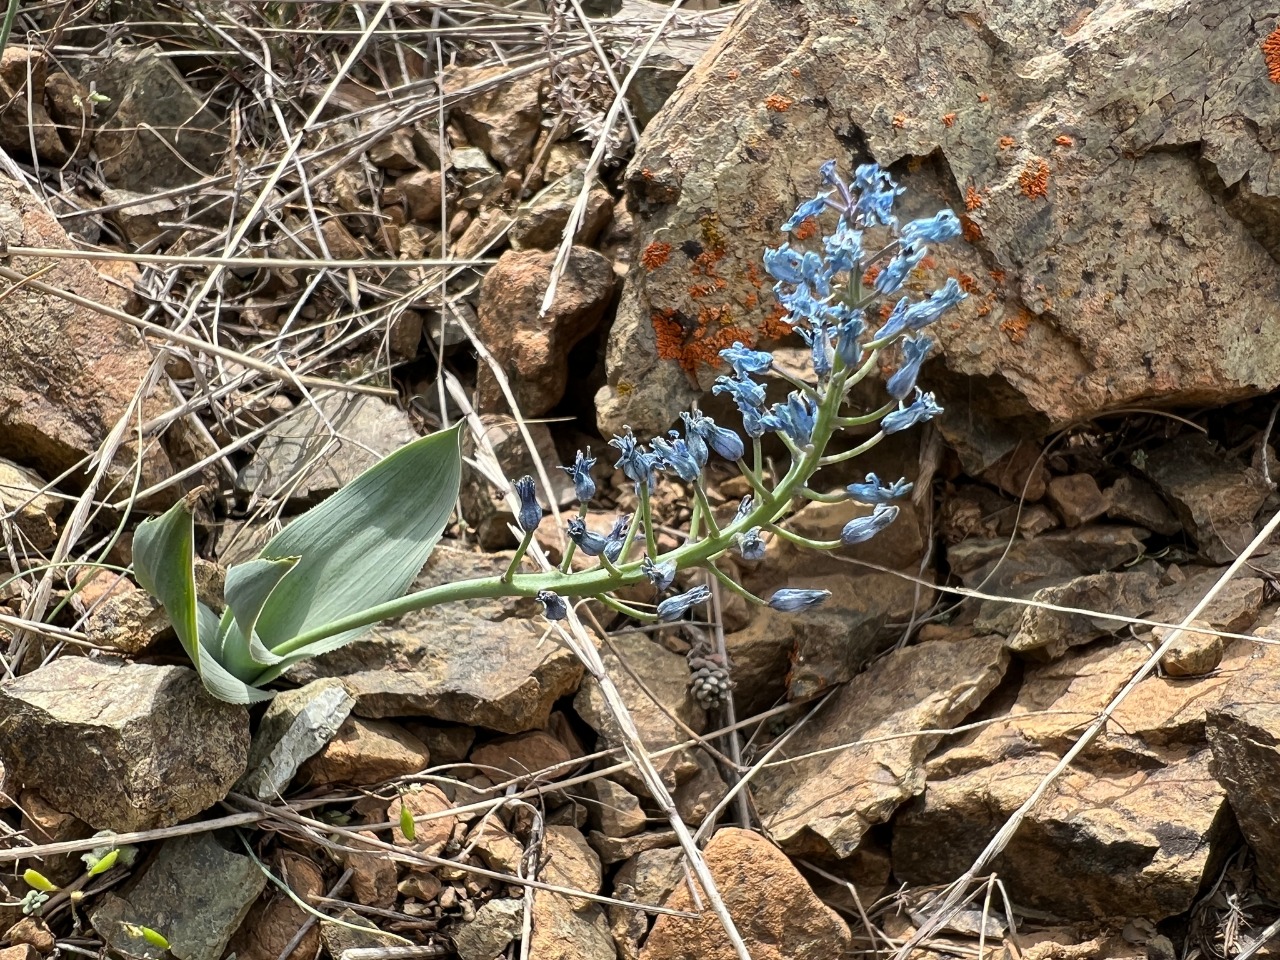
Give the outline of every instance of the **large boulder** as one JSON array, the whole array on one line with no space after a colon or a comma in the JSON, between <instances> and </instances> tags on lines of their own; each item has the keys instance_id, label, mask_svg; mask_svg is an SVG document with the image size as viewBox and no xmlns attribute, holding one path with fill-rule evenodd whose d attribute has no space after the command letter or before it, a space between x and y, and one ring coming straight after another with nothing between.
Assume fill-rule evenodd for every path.
<instances>
[{"instance_id":1,"label":"large boulder","mask_svg":"<svg viewBox=\"0 0 1280 960\"><path fill-rule=\"evenodd\" d=\"M871 159L892 168L909 188L900 212L915 217L947 205L964 214L968 244L950 244L923 275L926 288L955 275L972 295L948 323L935 325L947 371L977 379L979 386L949 391L939 363L928 370L954 414L970 401L980 422L998 414L1045 429L1137 402L1216 404L1280 386L1280 340L1265 334L1280 321L1280 205L1270 145L1275 96L1261 44L1271 21L1236 3L1173 1L1153 6L1127 0L1098 9L1050 3L941 5L892 2L851 9L830 0L752 0L644 132L628 174L628 207L635 213L640 267L629 276L607 350L608 383L597 396L601 427L660 430L706 389L717 372L715 349L734 339L766 341L782 332L759 258L799 199L816 191L819 164L834 156L843 172ZM1013 430L994 424L965 465L983 467L1011 448ZM965 424L943 421L950 433L964 434Z\"/></svg>"}]
</instances>

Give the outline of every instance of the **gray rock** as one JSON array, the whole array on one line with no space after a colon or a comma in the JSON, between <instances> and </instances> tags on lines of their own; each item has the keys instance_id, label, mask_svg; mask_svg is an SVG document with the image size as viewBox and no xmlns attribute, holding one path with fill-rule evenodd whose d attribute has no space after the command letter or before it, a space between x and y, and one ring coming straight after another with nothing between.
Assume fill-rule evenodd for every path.
<instances>
[{"instance_id":1,"label":"gray rock","mask_svg":"<svg viewBox=\"0 0 1280 960\"><path fill-rule=\"evenodd\" d=\"M1182 531L1182 524L1152 484L1137 476L1127 475L1119 479L1103 493L1107 501L1106 515L1110 518L1139 525L1165 536L1170 536Z\"/></svg>"},{"instance_id":2,"label":"gray rock","mask_svg":"<svg viewBox=\"0 0 1280 960\"><path fill-rule=\"evenodd\" d=\"M0 510L12 517L12 522L24 540L37 550L49 550L57 540L56 520L62 509L62 499L39 491L48 485L39 475L7 460L0 459Z\"/></svg>"},{"instance_id":3,"label":"gray rock","mask_svg":"<svg viewBox=\"0 0 1280 960\"><path fill-rule=\"evenodd\" d=\"M137 654L148 650L167 634L172 635L172 625L162 605L144 590L135 589L124 593L109 596L94 609L86 624L86 638L96 644L114 649L127 654Z\"/></svg>"},{"instance_id":4,"label":"gray rock","mask_svg":"<svg viewBox=\"0 0 1280 960\"><path fill-rule=\"evenodd\" d=\"M1138 617L1150 612L1156 605L1160 580L1153 574L1135 571L1124 573L1111 572L1076 578L1065 583L1039 590L1031 597L1035 602L1086 610L1095 610L1123 616ZM1033 606L1022 607L1021 619L1009 637L1009 648L1022 653L1032 652L1039 658L1054 659L1062 655L1068 647L1084 644L1121 631L1125 626L1122 622Z\"/></svg>"},{"instance_id":5,"label":"gray rock","mask_svg":"<svg viewBox=\"0 0 1280 960\"><path fill-rule=\"evenodd\" d=\"M554 701L577 688L583 669L571 653L543 637L543 630L531 618L537 607L524 601L479 600L445 604L377 625L367 634L342 649L296 664L287 675L300 684L323 677L339 677L356 702L354 713L370 718L420 716L513 734L546 725ZM476 554L438 546L414 588L504 572L510 557Z\"/></svg>"},{"instance_id":6,"label":"gray rock","mask_svg":"<svg viewBox=\"0 0 1280 960\"><path fill-rule=\"evenodd\" d=\"M887 821L901 803L920 791L924 784L924 759L941 738L941 734L910 735L955 726L974 710L1002 680L1010 658L999 636L987 636L957 642L931 641L900 649L878 661L834 694L824 710L788 741L783 754L793 758L835 747L840 749L763 770L756 780L756 801L765 827L783 849L795 854L844 858L852 855L869 827Z\"/></svg>"},{"instance_id":7,"label":"gray rock","mask_svg":"<svg viewBox=\"0 0 1280 960\"><path fill-rule=\"evenodd\" d=\"M492 960L500 955L521 931L524 905L522 900L501 898L489 901L478 909L473 919L456 928L453 934L453 947L461 960Z\"/></svg>"},{"instance_id":8,"label":"gray rock","mask_svg":"<svg viewBox=\"0 0 1280 960\"><path fill-rule=\"evenodd\" d=\"M128 926L145 926L157 931L170 942L169 953L181 960L218 960L242 920L267 883L265 874L249 857L227 850L211 832L167 840L125 897L108 892L90 918L94 928L111 948L125 955L161 960L167 953L130 932ZM234 833L225 839L236 844Z\"/></svg>"},{"instance_id":9,"label":"gray rock","mask_svg":"<svg viewBox=\"0 0 1280 960\"><path fill-rule=\"evenodd\" d=\"M605 866L627 860L645 851L674 847L678 846L678 841L673 830L646 832L624 838L608 837L597 831L589 831L588 839L592 846L600 855L601 861Z\"/></svg>"},{"instance_id":10,"label":"gray rock","mask_svg":"<svg viewBox=\"0 0 1280 960\"><path fill-rule=\"evenodd\" d=\"M342 925L329 921L320 921L322 944L330 957L341 958L345 950L354 949L372 949L405 946L404 939L383 931L367 918L362 916L347 908L338 912L335 919L342 921Z\"/></svg>"},{"instance_id":11,"label":"gray rock","mask_svg":"<svg viewBox=\"0 0 1280 960\"><path fill-rule=\"evenodd\" d=\"M574 174L559 179L520 206L509 234L510 245L516 250L531 248L552 250L557 248L584 182L582 174ZM613 199L604 187L594 186L589 192L586 210L573 242L586 246L592 246L610 219L613 208Z\"/></svg>"},{"instance_id":12,"label":"gray rock","mask_svg":"<svg viewBox=\"0 0 1280 960\"><path fill-rule=\"evenodd\" d=\"M1280 274L1272 254L1277 244L1274 156L1263 131L1271 120L1270 87L1259 46L1269 26L1237 3L1180 1L1158 11L1130 1L1096 16L1040 0L1014 7L918 8L899 1L859 11L856 25L833 0L744 6L712 56L703 59L646 129L628 169L628 203L641 212L637 249L664 242L673 251L665 266L629 276L607 351L608 385L597 397L599 426L608 435L627 422L640 433L661 430L708 387L716 371L687 350L661 357L652 317L669 310L694 319L703 308L723 308L753 341L766 328L771 304L749 273L801 196L818 190L817 166L826 159L899 165L908 188L905 215L930 215L940 206L962 207L969 190L971 249L955 243L939 253L930 286L954 270L974 279L974 293L950 323L935 327L949 373L971 377L989 415L999 403L1049 428L1137 402L1215 404L1280 386L1280 346L1258 333L1280 317ZM725 286L713 299L690 296L693 261L710 252ZM934 366L942 402L969 391ZM922 84L920 63L932 64Z\"/></svg>"},{"instance_id":13,"label":"gray rock","mask_svg":"<svg viewBox=\"0 0 1280 960\"><path fill-rule=\"evenodd\" d=\"M378 398L367 396L348 396L335 393L318 400L317 407L302 404L293 414L277 421L260 443L252 460L241 470L236 479L237 491L243 496L271 497L286 496L295 507L314 504L341 488L383 457L419 437L405 412Z\"/></svg>"},{"instance_id":14,"label":"gray rock","mask_svg":"<svg viewBox=\"0 0 1280 960\"><path fill-rule=\"evenodd\" d=\"M318 753L333 737L351 712L356 701L337 678L317 680L300 688L281 692L272 700L252 740L246 772L236 785L236 790L262 801L270 800L284 791L304 761Z\"/></svg>"},{"instance_id":15,"label":"gray rock","mask_svg":"<svg viewBox=\"0 0 1280 960\"><path fill-rule=\"evenodd\" d=\"M1237 633L1247 632L1259 619L1267 593L1267 581L1258 577L1237 576L1227 583L1198 618L1217 629ZM1180 623L1222 576L1222 568L1187 566L1180 569L1181 579L1162 588L1153 618L1166 623Z\"/></svg>"},{"instance_id":16,"label":"gray rock","mask_svg":"<svg viewBox=\"0 0 1280 960\"><path fill-rule=\"evenodd\" d=\"M1259 471L1245 464L1232 462L1208 439L1200 434L1187 434L1146 453L1141 463L1147 475L1172 505L1179 519L1196 541L1202 555L1211 563L1230 563L1255 535L1254 518L1271 491Z\"/></svg>"},{"instance_id":17,"label":"gray rock","mask_svg":"<svg viewBox=\"0 0 1280 960\"><path fill-rule=\"evenodd\" d=\"M248 713L244 707L220 702L207 693L194 670L183 667L129 663L64 656L0 688L0 756L12 783L38 790L51 805L98 828L124 832L172 825L201 812L225 797L245 769L249 747Z\"/></svg>"},{"instance_id":18,"label":"gray rock","mask_svg":"<svg viewBox=\"0 0 1280 960\"><path fill-rule=\"evenodd\" d=\"M615 873L612 886L612 897L645 905L661 905L683 878L685 873L682 866L683 852L678 846L641 852L625 862ZM610 926L622 960L638 960L640 942L649 930L649 915L644 912L619 906L609 906L608 911Z\"/></svg>"},{"instance_id":19,"label":"gray rock","mask_svg":"<svg viewBox=\"0 0 1280 960\"><path fill-rule=\"evenodd\" d=\"M611 837L624 837L633 835L644 829L647 823L647 818L636 795L612 780L601 777L582 784L580 789L582 801L587 805L591 828Z\"/></svg>"}]
</instances>

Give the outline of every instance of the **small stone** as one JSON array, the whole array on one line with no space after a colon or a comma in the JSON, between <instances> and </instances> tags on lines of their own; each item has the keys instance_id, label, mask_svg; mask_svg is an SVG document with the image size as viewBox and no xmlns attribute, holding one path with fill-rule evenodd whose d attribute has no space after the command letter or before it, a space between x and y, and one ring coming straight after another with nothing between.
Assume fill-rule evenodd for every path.
<instances>
[{"instance_id":1,"label":"small stone","mask_svg":"<svg viewBox=\"0 0 1280 960\"><path fill-rule=\"evenodd\" d=\"M39 475L8 460L0 459L0 510L9 515L15 527L32 548L42 551L50 549L57 540L56 518L62 510L62 499L40 491L48 485Z\"/></svg>"},{"instance_id":2,"label":"small stone","mask_svg":"<svg viewBox=\"0 0 1280 960\"><path fill-rule=\"evenodd\" d=\"M1014 497L1035 503L1045 496L1049 475L1039 448L1036 444L1021 443L981 473L981 478Z\"/></svg>"},{"instance_id":3,"label":"small stone","mask_svg":"<svg viewBox=\"0 0 1280 960\"><path fill-rule=\"evenodd\" d=\"M388 909L395 904L398 880L396 864L381 850L353 842L353 850L343 852L342 857L346 867L352 871L351 889L356 901L366 906ZM368 831L359 831L359 836L378 841L377 835Z\"/></svg>"},{"instance_id":4,"label":"small stone","mask_svg":"<svg viewBox=\"0 0 1280 960\"><path fill-rule=\"evenodd\" d=\"M525 848L512 833L501 826L482 820L468 837L467 842L473 844L475 852L489 869L514 876L519 870L525 854Z\"/></svg>"},{"instance_id":5,"label":"small stone","mask_svg":"<svg viewBox=\"0 0 1280 960\"><path fill-rule=\"evenodd\" d=\"M641 852L621 865L613 877L611 895L618 899L647 905L662 904L686 875L682 866L684 854L679 847ZM650 915L642 911L619 906L609 906L607 910L613 935L618 947L621 960L638 960L640 942L648 933Z\"/></svg>"},{"instance_id":6,"label":"small stone","mask_svg":"<svg viewBox=\"0 0 1280 960\"><path fill-rule=\"evenodd\" d=\"M41 917L29 916L20 920L8 929L4 936L5 940L14 945L27 944L41 954L48 954L53 952L56 946L56 938L46 922Z\"/></svg>"},{"instance_id":7,"label":"small stone","mask_svg":"<svg viewBox=\"0 0 1280 960\"><path fill-rule=\"evenodd\" d=\"M541 101L542 78L538 74L510 77L507 66L452 68L446 72L445 92L456 97L463 88L479 87L478 91L450 105L451 118L459 122L470 142L481 148L505 170L523 170L532 158L533 147L543 116Z\"/></svg>"},{"instance_id":8,"label":"small stone","mask_svg":"<svg viewBox=\"0 0 1280 960\"><path fill-rule=\"evenodd\" d=\"M343 921L343 926L323 919L320 923L322 944L329 957L340 958L345 951L354 949L401 948L405 946L403 939L395 935L384 932L369 919L358 914L348 908L337 913L336 919Z\"/></svg>"},{"instance_id":9,"label":"small stone","mask_svg":"<svg viewBox=\"0 0 1280 960\"><path fill-rule=\"evenodd\" d=\"M523 779L538 775L540 779L559 779L570 775L574 771L567 764L572 758L566 746L559 740L544 731L530 731L489 742L472 750L470 762L478 766L494 781L508 778Z\"/></svg>"},{"instance_id":10,"label":"small stone","mask_svg":"<svg viewBox=\"0 0 1280 960\"><path fill-rule=\"evenodd\" d=\"M402 792L389 805L388 818L398 825L392 829L392 840L398 846L412 847L430 855L438 855L450 838L458 821L456 816L448 813L453 806L448 797L437 787L427 784L422 784ZM399 826L402 810L407 810L415 820L415 840L410 840L405 837Z\"/></svg>"},{"instance_id":11,"label":"small stone","mask_svg":"<svg viewBox=\"0 0 1280 960\"><path fill-rule=\"evenodd\" d=\"M489 901L481 906L472 920L456 928L453 934L453 947L460 960L492 960L502 954L506 948L519 934L522 928L524 905L522 900L502 898Z\"/></svg>"},{"instance_id":12,"label":"small stone","mask_svg":"<svg viewBox=\"0 0 1280 960\"><path fill-rule=\"evenodd\" d=\"M297 689L284 691L276 695L263 716L252 742L246 773L237 784L237 790L264 802L283 793L302 764L327 744L347 718L355 701L338 679L329 678L315 681Z\"/></svg>"},{"instance_id":13,"label":"small stone","mask_svg":"<svg viewBox=\"0 0 1280 960\"><path fill-rule=\"evenodd\" d=\"M611 837L624 837L631 836L643 830L647 824L647 817L635 795L614 781L601 777L582 784L580 789L589 811L589 821L593 829Z\"/></svg>"},{"instance_id":14,"label":"small stone","mask_svg":"<svg viewBox=\"0 0 1280 960\"><path fill-rule=\"evenodd\" d=\"M412 132L407 127L391 128L388 133L370 147L368 153L369 159L374 165L391 172L412 170L418 166L418 160L414 149Z\"/></svg>"},{"instance_id":15,"label":"small stone","mask_svg":"<svg viewBox=\"0 0 1280 960\"><path fill-rule=\"evenodd\" d=\"M299 771L300 778L310 786L319 787L342 783L357 785L374 784L420 772L430 764L427 747L401 727L388 721L370 720L348 716L333 738L322 750L303 763Z\"/></svg>"},{"instance_id":16,"label":"small stone","mask_svg":"<svg viewBox=\"0 0 1280 960\"><path fill-rule=\"evenodd\" d=\"M26 943L3 948L0 948L0 960L38 960L40 955L35 948Z\"/></svg>"},{"instance_id":17,"label":"small stone","mask_svg":"<svg viewBox=\"0 0 1280 960\"><path fill-rule=\"evenodd\" d=\"M438 226L438 221L442 206L442 189L443 177L439 171L417 170L397 178L395 185L402 193L407 204L411 218L428 226Z\"/></svg>"},{"instance_id":18,"label":"small stone","mask_svg":"<svg viewBox=\"0 0 1280 960\"><path fill-rule=\"evenodd\" d=\"M229 944L228 951L235 954L237 960L276 960L310 916L280 889L272 884L252 907ZM276 874L288 885L291 891L306 903L326 892L323 873L312 861L293 851L282 850L277 853L274 865ZM320 946L320 930L314 924L285 960L312 960Z\"/></svg>"},{"instance_id":19,"label":"small stone","mask_svg":"<svg viewBox=\"0 0 1280 960\"><path fill-rule=\"evenodd\" d=\"M1107 511L1108 502L1090 474L1075 474L1051 478L1047 486L1047 498L1069 528L1076 528L1097 518Z\"/></svg>"},{"instance_id":20,"label":"small stone","mask_svg":"<svg viewBox=\"0 0 1280 960\"><path fill-rule=\"evenodd\" d=\"M543 845L548 860L540 878L555 885L594 894L599 892L602 884L602 868L600 858L580 832L570 826L548 826L544 834ZM582 907L592 902L576 898L572 901L576 907Z\"/></svg>"},{"instance_id":21,"label":"small stone","mask_svg":"<svg viewBox=\"0 0 1280 960\"><path fill-rule=\"evenodd\" d=\"M122 832L174 825L206 809L224 798L246 767L249 745L247 709L219 701L206 691L194 669L64 656L0 688L0 755L12 783L35 789L57 809L80 818L94 828Z\"/></svg>"},{"instance_id":22,"label":"small stone","mask_svg":"<svg viewBox=\"0 0 1280 960\"><path fill-rule=\"evenodd\" d=\"M1178 635L1174 643L1161 659L1160 666L1171 677L1191 677L1208 675L1220 665L1224 652L1223 638L1213 631L1212 626L1204 621L1196 620ZM1172 631L1168 628L1158 627L1153 630L1153 642L1159 646Z\"/></svg>"},{"instance_id":23,"label":"small stone","mask_svg":"<svg viewBox=\"0 0 1280 960\"><path fill-rule=\"evenodd\" d=\"M715 833L704 852L708 868L753 960L823 960L842 955L852 947L849 928L832 909L822 903L790 860L763 836L736 828L723 828ZM734 960L738 955L714 912L704 907L700 912L689 890L678 885L663 905L672 909L701 913L696 919L660 914L639 954L640 960Z\"/></svg>"},{"instance_id":24,"label":"small stone","mask_svg":"<svg viewBox=\"0 0 1280 960\"><path fill-rule=\"evenodd\" d=\"M556 181L521 206L509 233L510 246L515 250L532 249L554 250L560 242L584 182L581 174L567 176ZM596 186L589 190L587 204L573 243L589 247L593 246L612 215L613 199L605 188Z\"/></svg>"},{"instance_id":25,"label":"small stone","mask_svg":"<svg viewBox=\"0 0 1280 960\"><path fill-rule=\"evenodd\" d=\"M41 845L88 838L92 832L89 826L74 816L60 812L47 802L35 790L23 790L18 799L18 805L22 813L21 829L25 837L34 844ZM44 857L39 864L39 870L57 884L64 885L76 879L84 870L84 864L76 853Z\"/></svg>"},{"instance_id":26,"label":"small stone","mask_svg":"<svg viewBox=\"0 0 1280 960\"><path fill-rule=\"evenodd\" d=\"M467 726L429 723L409 720L404 726L427 747L434 764L444 766L460 763L466 758L475 740L476 732L474 728Z\"/></svg>"},{"instance_id":27,"label":"small stone","mask_svg":"<svg viewBox=\"0 0 1280 960\"><path fill-rule=\"evenodd\" d=\"M667 830L646 832L623 838L610 837L592 829L588 834L588 841L600 855L602 863L607 866L627 860L645 851L678 846L678 840L673 830Z\"/></svg>"},{"instance_id":28,"label":"small stone","mask_svg":"<svg viewBox=\"0 0 1280 960\"><path fill-rule=\"evenodd\" d=\"M397 890L402 895L426 903L434 901L439 895L442 889L442 884L439 878L433 873L415 872L410 873L397 884Z\"/></svg>"},{"instance_id":29,"label":"small stone","mask_svg":"<svg viewBox=\"0 0 1280 960\"><path fill-rule=\"evenodd\" d=\"M86 637L90 642L131 655L142 653L152 648L164 637L172 632L172 625L161 604L144 590L136 589L131 591L113 595L104 600L90 616L86 625Z\"/></svg>"},{"instance_id":30,"label":"small stone","mask_svg":"<svg viewBox=\"0 0 1280 960\"><path fill-rule=\"evenodd\" d=\"M89 917L95 929L112 950L134 957L162 960L166 952L133 933L141 925L157 931L170 942L170 953L179 960L217 960L268 881L251 858L227 851L213 834L208 832L165 840L159 852L129 890L127 898L108 892Z\"/></svg>"},{"instance_id":31,"label":"small stone","mask_svg":"<svg viewBox=\"0 0 1280 960\"><path fill-rule=\"evenodd\" d=\"M1164 536L1172 536L1182 531L1182 525L1172 510L1161 497L1153 485L1137 476L1124 475L1103 493L1108 503L1106 515L1110 518L1137 524Z\"/></svg>"}]
</instances>

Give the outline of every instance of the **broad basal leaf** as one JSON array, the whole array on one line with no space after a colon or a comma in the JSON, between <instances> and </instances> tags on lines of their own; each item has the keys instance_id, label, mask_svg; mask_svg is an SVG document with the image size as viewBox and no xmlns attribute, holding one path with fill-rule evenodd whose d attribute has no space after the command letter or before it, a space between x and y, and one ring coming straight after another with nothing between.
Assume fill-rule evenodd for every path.
<instances>
[{"instance_id":1,"label":"broad basal leaf","mask_svg":"<svg viewBox=\"0 0 1280 960\"><path fill-rule=\"evenodd\" d=\"M142 522L135 533L133 545L134 572L139 584L163 605L185 650L193 663L198 666L200 645L197 621L197 601L194 577L193 522L189 498L184 498L159 517Z\"/></svg>"}]
</instances>

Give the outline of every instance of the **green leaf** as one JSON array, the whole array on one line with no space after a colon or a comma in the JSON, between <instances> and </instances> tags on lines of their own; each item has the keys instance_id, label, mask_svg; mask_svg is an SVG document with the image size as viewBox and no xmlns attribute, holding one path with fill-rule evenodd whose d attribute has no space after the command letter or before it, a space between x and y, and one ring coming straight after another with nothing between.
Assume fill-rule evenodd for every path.
<instances>
[{"instance_id":1,"label":"green leaf","mask_svg":"<svg viewBox=\"0 0 1280 960\"><path fill-rule=\"evenodd\" d=\"M412 842L416 840L416 824L414 820L413 815L408 806L404 805L402 799L402 804L399 819L399 825L402 834L407 841Z\"/></svg>"},{"instance_id":2,"label":"green leaf","mask_svg":"<svg viewBox=\"0 0 1280 960\"><path fill-rule=\"evenodd\" d=\"M267 666L278 664L282 658L273 654L262 644L255 631L255 625L265 603L276 586L294 567L298 558L290 557L277 560L256 559L233 567L227 573L224 595L228 606L219 625L215 656L233 676L251 681Z\"/></svg>"},{"instance_id":3,"label":"green leaf","mask_svg":"<svg viewBox=\"0 0 1280 960\"><path fill-rule=\"evenodd\" d=\"M135 533L133 545L133 566L138 583L164 606L181 644L194 664L198 665L200 644L196 609L197 603L194 574L193 522L189 498L184 498L159 517L142 522Z\"/></svg>"},{"instance_id":4,"label":"green leaf","mask_svg":"<svg viewBox=\"0 0 1280 960\"><path fill-rule=\"evenodd\" d=\"M460 426L456 426L408 444L379 461L345 487L285 527L261 550L261 560L298 558L296 565L271 591L257 619L257 633L269 651L297 635L403 595L426 562L447 523L457 499L461 476ZM292 662L337 648L365 631L355 630L323 639L287 655L282 662L263 671L255 681L261 683L278 676Z\"/></svg>"},{"instance_id":5,"label":"green leaf","mask_svg":"<svg viewBox=\"0 0 1280 960\"><path fill-rule=\"evenodd\" d=\"M46 893L50 893L58 891L59 887L42 874L34 869L28 868L23 873L22 878L27 885L38 891Z\"/></svg>"},{"instance_id":6,"label":"green leaf","mask_svg":"<svg viewBox=\"0 0 1280 960\"><path fill-rule=\"evenodd\" d=\"M88 869L87 874L90 877L96 876L109 870L114 866L119 858L120 854L118 849L113 849L99 859Z\"/></svg>"}]
</instances>

